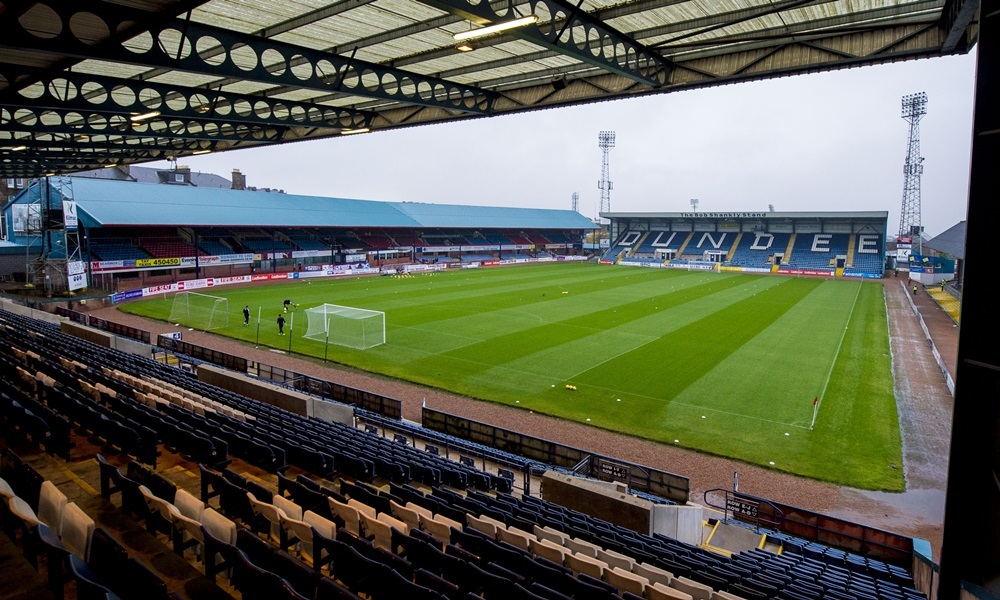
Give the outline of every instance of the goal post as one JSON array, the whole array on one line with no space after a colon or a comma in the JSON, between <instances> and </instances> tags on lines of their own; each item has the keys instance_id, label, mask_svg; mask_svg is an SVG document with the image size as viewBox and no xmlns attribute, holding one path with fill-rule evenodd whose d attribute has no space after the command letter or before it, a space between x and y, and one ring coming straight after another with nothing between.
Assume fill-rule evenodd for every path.
<instances>
[{"instance_id":1,"label":"goal post","mask_svg":"<svg viewBox=\"0 0 1000 600\"><path fill-rule=\"evenodd\" d=\"M362 350L385 344L385 313L383 312L331 304L324 304L305 311L308 321L307 330L304 337L312 340L339 345Z\"/></svg>"},{"instance_id":2,"label":"goal post","mask_svg":"<svg viewBox=\"0 0 1000 600\"><path fill-rule=\"evenodd\" d=\"M223 328L229 326L228 298L193 292L182 291L175 294L169 318L169 322L207 331Z\"/></svg>"}]
</instances>

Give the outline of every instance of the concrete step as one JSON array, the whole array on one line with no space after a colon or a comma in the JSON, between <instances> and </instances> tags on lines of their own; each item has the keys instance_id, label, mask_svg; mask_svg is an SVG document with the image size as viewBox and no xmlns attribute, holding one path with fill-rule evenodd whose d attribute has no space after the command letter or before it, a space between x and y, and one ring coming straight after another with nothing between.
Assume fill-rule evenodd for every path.
<instances>
[{"instance_id":1,"label":"concrete step","mask_svg":"<svg viewBox=\"0 0 1000 600\"><path fill-rule=\"evenodd\" d=\"M748 551L758 547L762 539L762 535L742 526L723 522L719 522L711 538L708 542L713 547L729 551L735 553Z\"/></svg>"}]
</instances>

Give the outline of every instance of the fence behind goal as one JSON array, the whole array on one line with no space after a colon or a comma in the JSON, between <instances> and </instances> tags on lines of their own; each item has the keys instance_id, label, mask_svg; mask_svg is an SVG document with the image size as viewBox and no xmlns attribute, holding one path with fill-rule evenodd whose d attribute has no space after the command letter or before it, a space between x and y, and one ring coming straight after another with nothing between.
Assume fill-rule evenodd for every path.
<instances>
[{"instance_id":1,"label":"fence behind goal","mask_svg":"<svg viewBox=\"0 0 1000 600\"><path fill-rule=\"evenodd\" d=\"M324 304L305 311L308 319L307 333L303 337L326 343L330 343L362 350L385 344L385 313L383 312L331 304Z\"/></svg>"}]
</instances>

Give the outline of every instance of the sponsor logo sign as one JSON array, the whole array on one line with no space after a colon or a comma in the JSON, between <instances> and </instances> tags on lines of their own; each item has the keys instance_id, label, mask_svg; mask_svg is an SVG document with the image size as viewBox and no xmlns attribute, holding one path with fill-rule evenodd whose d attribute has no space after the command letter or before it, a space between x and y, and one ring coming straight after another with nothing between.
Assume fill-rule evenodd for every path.
<instances>
[{"instance_id":1,"label":"sponsor logo sign","mask_svg":"<svg viewBox=\"0 0 1000 600\"><path fill-rule=\"evenodd\" d=\"M145 267L181 266L181 258L155 258L153 259L139 259L135 261L135 266L140 268Z\"/></svg>"},{"instance_id":2,"label":"sponsor logo sign","mask_svg":"<svg viewBox=\"0 0 1000 600\"><path fill-rule=\"evenodd\" d=\"M86 273L80 273L78 274L68 275L67 279L68 281L68 290L73 291L87 287L87 277Z\"/></svg>"},{"instance_id":3,"label":"sponsor logo sign","mask_svg":"<svg viewBox=\"0 0 1000 600\"><path fill-rule=\"evenodd\" d=\"M70 275L77 275L86 272L86 264L81 261L68 261L67 264L67 270Z\"/></svg>"},{"instance_id":4,"label":"sponsor logo sign","mask_svg":"<svg viewBox=\"0 0 1000 600\"><path fill-rule=\"evenodd\" d=\"M762 219L768 216L766 212L704 212L700 213L688 212L683 212L679 215L684 218L755 218Z\"/></svg>"},{"instance_id":5,"label":"sponsor logo sign","mask_svg":"<svg viewBox=\"0 0 1000 600\"><path fill-rule=\"evenodd\" d=\"M243 283L251 281L250 276L233 276L231 277L215 278L215 283L218 285L225 285L232 284Z\"/></svg>"},{"instance_id":6,"label":"sponsor logo sign","mask_svg":"<svg viewBox=\"0 0 1000 600\"><path fill-rule=\"evenodd\" d=\"M178 284L162 284L164 285L153 286L146 288L142 291L144 295L148 295L160 293L164 293L172 291L176 289Z\"/></svg>"},{"instance_id":7,"label":"sponsor logo sign","mask_svg":"<svg viewBox=\"0 0 1000 600\"><path fill-rule=\"evenodd\" d=\"M65 230L70 231L74 231L78 229L79 221L77 211L77 203L74 201L67 201L63 200L63 218Z\"/></svg>"},{"instance_id":8,"label":"sponsor logo sign","mask_svg":"<svg viewBox=\"0 0 1000 600\"><path fill-rule=\"evenodd\" d=\"M131 290L115 294L112 297L112 303L122 302L123 301L136 298L141 297L145 294L145 290L138 289L136 290Z\"/></svg>"}]
</instances>

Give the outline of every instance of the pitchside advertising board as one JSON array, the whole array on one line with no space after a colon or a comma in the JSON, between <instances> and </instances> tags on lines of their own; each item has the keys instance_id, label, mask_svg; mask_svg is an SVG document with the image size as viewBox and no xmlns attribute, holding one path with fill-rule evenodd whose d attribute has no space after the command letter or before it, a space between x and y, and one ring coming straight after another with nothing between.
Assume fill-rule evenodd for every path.
<instances>
[{"instance_id":1,"label":"pitchside advertising board","mask_svg":"<svg viewBox=\"0 0 1000 600\"><path fill-rule=\"evenodd\" d=\"M355 263L351 265L323 265L320 270L299 272L258 274L228 277L188 280L118 293L111 296L112 303L116 303L139 298L178 292L244 283L276 280L303 279L318 277L335 277L351 275L379 274L383 269L370 267L365 264ZM525 261L485 261L483 265L513 264L517 262L536 262L577 261L586 260L586 257L571 256L554 259L550 257ZM407 271L436 271L448 269L444 263L433 265L409 265ZM397 267L385 267L394 271Z\"/></svg>"},{"instance_id":2,"label":"pitchside advertising board","mask_svg":"<svg viewBox=\"0 0 1000 600\"><path fill-rule=\"evenodd\" d=\"M75 291L81 289L86 288L88 284L86 270L86 263L79 261L71 261L67 263L67 271L68 287L70 291Z\"/></svg>"},{"instance_id":3,"label":"pitchside advertising board","mask_svg":"<svg viewBox=\"0 0 1000 600\"><path fill-rule=\"evenodd\" d=\"M379 269L363 268L350 268L339 266L325 266L322 271L293 273L277 273L248 275L216 278L206 278L159 285L115 294L111 298L113 303L145 297L160 295L177 292L204 289L236 284L276 280L301 279L314 277L371 274L379 273Z\"/></svg>"},{"instance_id":4,"label":"pitchside advertising board","mask_svg":"<svg viewBox=\"0 0 1000 600\"><path fill-rule=\"evenodd\" d=\"M111 272L119 272L171 268L187 268L228 265L248 264L254 261L254 255L250 253L228 255L175 258L160 258L110 261L94 261L90 263L92 272L96 273Z\"/></svg>"}]
</instances>

